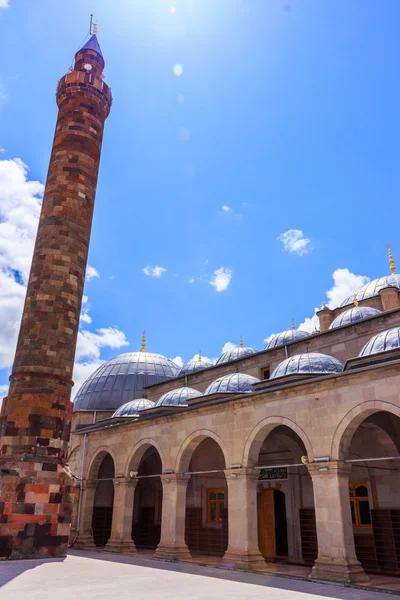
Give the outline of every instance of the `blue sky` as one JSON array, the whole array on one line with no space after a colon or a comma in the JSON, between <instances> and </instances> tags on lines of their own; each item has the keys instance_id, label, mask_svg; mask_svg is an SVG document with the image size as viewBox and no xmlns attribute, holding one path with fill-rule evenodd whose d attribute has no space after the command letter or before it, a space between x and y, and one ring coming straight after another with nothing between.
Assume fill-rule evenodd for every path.
<instances>
[{"instance_id":1,"label":"blue sky","mask_svg":"<svg viewBox=\"0 0 400 600\"><path fill-rule=\"evenodd\" d=\"M148 330L148 350L187 360L200 349L208 357L218 357L225 342L238 343L241 334L246 344L262 350L265 337L311 317L322 301L337 302L367 277L374 278L389 273L386 244L389 240L400 262L400 244L397 238L400 194L399 143L400 80L398 71L400 3L396 0L181 0L120 0L114 3L104 1L0 0L0 103L0 262L3 271L2 318L3 336L0 341L0 385L7 382L41 191L46 175L57 111L54 94L58 79L66 73L87 32L91 11L99 25L99 40L106 62L105 74L114 94L114 105L106 125L89 260L99 274L86 284L88 318L82 324L80 361L85 364L85 374L99 362L121 352L139 349L142 329Z\"/></svg>"}]
</instances>

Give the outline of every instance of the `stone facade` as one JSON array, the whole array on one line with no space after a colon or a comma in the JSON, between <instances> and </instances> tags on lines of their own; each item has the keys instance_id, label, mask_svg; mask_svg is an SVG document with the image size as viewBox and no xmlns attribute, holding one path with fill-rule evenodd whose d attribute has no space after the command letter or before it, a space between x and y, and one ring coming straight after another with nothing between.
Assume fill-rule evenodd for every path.
<instances>
[{"instance_id":1,"label":"stone facade","mask_svg":"<svg viewBox=\"0 0 400 600\"><path fill-rule=\"evenodd\" d=\"M87 502L87 491L96 481L99 457L109 453L115 464L115 484L119 486L135 480L142 456L152 445L160 457L162 465L163 502L160 544L154 556L176 560L189 560L188 549L185 539L185 516L191 495L186 492L188 474L193 467L191 460L200 444L208 439L214 440L220 449L223 462L219 477L226 478L229 531L229 544L220 564L228 567L262 570L265 563L259 549L257 518L257 496L271 486L286 493L289 559L302 562L299 510L314 510L318 543L318 555L313 571L313 578L345 582L364 582L367 578L356 556L348 489L350 473L354 467L344 461L349 455L350 442L360 424L374 414L388 413L396 419L400 416L399 375L400 355L395 360L374 365L365 362L354 370L259 390L254 393L209 400L200 398L192 405L170 414L155 417L145 416L112 426L112 420L73 433L70 460L71 469L78 473L83 464L83 504L80 530L76 532L79 539L92 543L91 518L93 503ZM119 548L128 543L131 549L132 495L120 492L114 501L113 532L118 529ZM287 481L269 483L258 480L256 467L266 465L260 454L262 447L268 464L287 461L294 466ZM387 507L400 507L400 494L378 470L374 480ZM355 448L369 458L373 448L362 439ZM386 506L384 502L371 494L370 503L372 507ZM124 528L114 522L122 514L131 521ZM302 455L307 457L306 464L298 466ZM393 444L387 446L389 454L395 452ZM196 463L200 474L202 466L211 463ZM109 544L105 548L112 551L115 545ZM170 382L158 386L162 391ZM84 456L82 451L84 438L86 447ZM370 325L358 324L361 330ZM290 441L281 442L286 435ZM391 487L389 496L385 486ZM272 445L265 445L270 438Z\"/></svg>"},{"instance_id":2,"label":"stone facade","mask_svg":"<svg viewBox=\"0 0 400 600\"><path fill-rule=\"evenodd\" d=\"M85 47L76 54L75 68L59 81L56 97L59 110L33 258L8 397L3 400L0 427L1 440L0 455L1 476L0 487L0 558L27 558L65 555L69 535L74 487L62 468L66 453L72 413L70 397L75 352L95 197L104 123L109 113L112 101L110 89L102 80L104 61L98 51Z\"/></svg>"}]
</instances>

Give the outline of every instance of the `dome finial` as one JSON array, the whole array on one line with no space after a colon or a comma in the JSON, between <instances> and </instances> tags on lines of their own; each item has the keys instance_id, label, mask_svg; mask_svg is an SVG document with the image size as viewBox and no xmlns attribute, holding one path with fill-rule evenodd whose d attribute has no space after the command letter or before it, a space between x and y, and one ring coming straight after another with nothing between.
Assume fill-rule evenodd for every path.
<instances>
[{"instance_id":1,"label":"dome finial","mask_svg":"<svg viewBox=\"0 0 400 600\"><path fill-rule=\"evenodd\" d=\"M140 352L146 352L146 330L143 331L141 347Z\"/></svg>"},{"instance_id":2,"label":"dome finial","mask_svg":"<svg viewBox=\"0 0 400 600\"><path fill-rule=\"evenodd\" d=\"M241 335L240 337L240 347L243 348L244 346L243 339Z\"/></svg>"},{"instance_id":3,"label":"dome finial","mask_svg":"<svg viewBox=\"0 0 400 600\"><path fill-rule=\"evenodd\" d=\"M357 294L354 294L354 306L357 307L359 306L359 302L357 298Z\"/></svg>"},{"instance_id":4,"label":"dome finial","mask_svg":"<svg viewBox=\"0 0 400 600\"><path fill-rule=\"evenodd\" d=\"M198 357L198 362L202 362L202 357L201 350L199 350Z\"/></svg>"},{"instance_id":5,"label":"dome finial","mask_svg":"<svg viewBox=\"0 0 400 600\"><path fill-rule=\"evenodd\" d=\"M392 247L390 243L387 244L389 258L390 268L391 271L393 275L396 274L396 268L394 259L392 251Z\"/></svg>"},{"instance_id":6,"label":"dome finial","mask_svg":"<svg viewBox=\"0 0 400 600\"><path fill-rule=\"evenodd\" d=\"M291 326L292 330L296 330L296 327L295 322L293 317L292 319L292 324Z\"/></svg>"}]
</instances>

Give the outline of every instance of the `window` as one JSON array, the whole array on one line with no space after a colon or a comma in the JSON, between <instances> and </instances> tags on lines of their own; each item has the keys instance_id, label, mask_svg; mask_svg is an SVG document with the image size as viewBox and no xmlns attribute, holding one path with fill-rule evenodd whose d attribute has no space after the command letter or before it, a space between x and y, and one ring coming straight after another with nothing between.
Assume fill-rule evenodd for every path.
<instances>
[{"instance_id":1,"label":"window","mask_svg":"<svg viewBox=\"0 0 400 600\"><path fill-rule=\"evenodd\" d=\"M224 506L225 493L223 489L207 489L207 522L212 523L219 523L222 521L222 517L221 513Z\"/></svg>"},{"instance_id":2,"label":"window","mask_svg":"<svg viewBox=\"0 0 400 600\"><path fill-rule=\"evenodd\" d=\"M349 486L350 504L351 508L352 522L354 527L371 527L371 519L368 495L368 491L366 483L362 482L363 483L350 483Z\"/></svg>"},{"instance_id":3,"label":"window","mask_svg":"<svg viewBox=\"0 0 400 600\"><path fill-rule=\"evenodd\" d=\"M265 380L269 379L270 375L270 368L268 367L261 369L261 379Z\"/></svg>"}]
</instances>

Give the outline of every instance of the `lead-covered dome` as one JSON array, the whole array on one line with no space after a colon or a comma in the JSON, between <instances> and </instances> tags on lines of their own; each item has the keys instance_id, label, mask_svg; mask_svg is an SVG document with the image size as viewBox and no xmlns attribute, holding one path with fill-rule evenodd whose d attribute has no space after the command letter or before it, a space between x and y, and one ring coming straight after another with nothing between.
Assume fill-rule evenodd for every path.
<instances>
[{"instance_id":1,"label":"lead-covered dome","mask_svg":"<svg viewBox=\"0 0 400 600\"><path fill-rule=\"evenodd\" d=\"M381 313L381 311L377 309L371 307L363 306L355 306L341 313L334 319L329 328L329 329L333 329L342 326L354 323L363 319L374 316Z\"/></svg>"},{"instance_id":2,"label":"lead-covered dome","mask_svg":"<svg viewBox=\"0 0 400 600\"><path fill-rule=\"evenodd\" d=\"M361 301L378 295L380 290L389 287L395 287L400 289L400 274L391 274L393 275L381 277L372 281L371 281L357 289L355 293L348 297L342 302L340 306L345 306L353 303L354 299Z\"/></svg>"},{"instance_id":3,"label":"lead-covered dome","mask_svg":"<svg viewBox=\"0 0 400 600\"><path fill-rule=\"evenodd\" d=\"M85 410L115 410L129 401L143 397L145 387L171 379L177 376L179 368L173 361L161 355L145 351L125 353L104 363L86 380L77 393L74 404L74 411Z\"/></svg>"},{"instance_id":4,"label":"lead-covered dome","mask_svg":"<svg viewBox=\"0 0 400 600\"><path fill-rule=\"evenodd\" d=\"M392 350L400 348L400 327L395 327L379 333L372 337L362 349L359 355L360 357L378 353Z\"/></svg>"},{"instance_id":5,"label":"lead-covered dome","mask_svg":"<svg viewBox=\"0 0 400 600\"><path fill-rule=\"evenodd\" d=\"M208 395L216 393L250 393L254 391L253 384L261 381L257 378L243 373L236 373L223 376L217 379L208 386L203 395Z\"/></svg>"},{"instance_id":6,"label":"lead-covered dome","mask_svg":"<svg viewBox=\"0 0 400 600\"><path fill-rule=\"evenodd\" d=\"M268 350L294 342L299 341L312 335L308 332L300 329L290 329L277 334L273 335L266 345L265 350Z\"/></svg>"},{"instance_id":7,"label":"lead-covered dome","mask_svg":"<svg viewBox=\"0 0 400 600\"><path fill-rule=\"evenodd\" d=\"M343 366L341 362L335 358L331 356L319 353L303 353L288 358L283 361L276 367L271 376L270 379L274 379L290 375L320 374L319 375L342 372L343 370Z\"/></svg>"},{"instance_id":8,"label":"lead-covered dome","mask_svg":"<svg viewBox=\"0 0 400 600\"><path fill-rule=\"evenodd\" d=\"M192 359L182 366L180 370L178 375L181 376L187 375L198 371L204 369L214 366L211 360L202 356L201 354L197 354Z\"/></svg>"},{"instance_id":9,"label":"lead-covered dome","mask_svg":"<svg viewBox=\"0 0 400 600\"><path fill-rule=\"evenodd\" d=\"M139 398L126 403L119 407L116 411L111 417L138 417L140 411L152 408L154 407L154 402L144 398Z\"/></svg>"},{"instance_id":10,"label":"lead-covered dome","mask_svg":"<svg viewBox=\"0 0 400 600\"><path fill-rule=\"evenodd\" d=\"M217 360L216 365L220 364L243 358L247 356L252 355L258 352L256 349L249 347L245 347L241 337L239 347L234 347L227 351Z\"/></svg>"},{"instance_id":11,"label":"lead-covered dome","mask_svg":"<svg viewBox=\"0 0 400 600\"><path fill-rule=\"evenodd\" d=\"M187 406L187 400L199 397L203 395L201 392L193 388L187 387L182 387L170 391L162 395L156 403L155 405L156 407L165 406Z\"/></svg>"}]
</instances>

